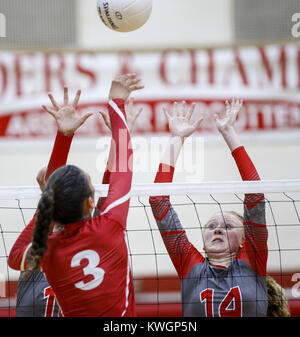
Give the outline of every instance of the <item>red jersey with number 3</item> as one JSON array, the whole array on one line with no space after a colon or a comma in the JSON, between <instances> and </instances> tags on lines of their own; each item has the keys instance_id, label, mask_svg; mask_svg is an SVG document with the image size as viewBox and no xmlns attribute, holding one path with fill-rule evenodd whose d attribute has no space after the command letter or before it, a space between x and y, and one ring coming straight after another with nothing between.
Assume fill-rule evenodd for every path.
<instances>
[{"instance_id":1,"label":"red jersey with number 3","mask_svg":"<svg viewBox=\"0 0 300 337\"><path fill-rule=\"evenodd\" d=\"M109 111L112 129L112 137L115 144L116 157L115 170L110 175L110 182L108 194L104 202L99 208L99 215L93 218L64 226L64 229L53 234L49 235L47 252L41 262L41 266L61 308L64 316L85 316L94 317L98 316L117 317L135 316L135 304L133 282L129 264L128 251L125 239L126 224L129 205L132 176L132 151L130 143L130 137L127 127L123 100L114 100L109 102ZM21 234L14 246L10 255L9 262L10 267L16 269L26 269L26 255L30 247L31 235L35 221L35 217Z\"/></svg>"}]
</instances>

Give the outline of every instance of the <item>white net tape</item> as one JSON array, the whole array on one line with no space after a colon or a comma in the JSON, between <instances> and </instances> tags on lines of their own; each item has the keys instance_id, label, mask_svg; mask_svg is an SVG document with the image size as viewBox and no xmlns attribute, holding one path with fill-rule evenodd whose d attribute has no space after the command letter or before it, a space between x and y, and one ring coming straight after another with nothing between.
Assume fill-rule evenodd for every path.
<instances>
[{"instance_id":1,"label":"white net tape","mask_svg":"<svg viewBox=\"0 0 300 337\"><path fill-rule=\"evenodd\" d=\"M166 183L156 184L152 183L146 184L132 184L131 196L171 195L190 195L221 194L254 193L271 193L275 192L279 193L288 192L300 192L300 180L295 179L293 180L275 180L253 181L227 181L213 182L191 183ZM0 200L23 199L30 199L39 198L41 193L39 187L27 186L20 186L16 187L10 186L5 187L0 187ZM100 196L106 196L108 191L108 185L96 184L98 185L94 185L96 193Z\"/></svg>"}]
</instances>

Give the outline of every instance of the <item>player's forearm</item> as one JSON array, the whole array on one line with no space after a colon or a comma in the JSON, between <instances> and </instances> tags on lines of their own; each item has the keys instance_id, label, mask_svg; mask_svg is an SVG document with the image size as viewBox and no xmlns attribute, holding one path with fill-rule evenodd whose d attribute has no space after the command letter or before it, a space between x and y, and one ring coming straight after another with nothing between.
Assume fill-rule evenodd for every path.
<instances>
[{"instance_id":1,"label":"player's forearm","mask_svg":"<svg viewBox=\"0 0 300 337\"><path fill-rule=\"evenodd\" d=\"M47 168L47 173L46 171L45 179L46 181L53 172L60 167L64 166L66 164L69 152L73 138L74 135L67 136L57 131L55 141L50 158Z\"/></svg>"},{"instance_id":2,"label":"player's forearm","mask_svg":"<svg viewBox=\"0 0 300 337\"><path fill-rule=\"evenodd\" d=\"M112 171L115 170L115 145L112 137L111 141L109 154L105 170L102 180L102 184L109 184L110 180L110 176Z\"/></svg>"},{"instance_id":3,"label":"player's forearm","mask_svg":"<svg viewBox=\"0 0 300 337\"><path fill-rule=\"evenodd\" d=\"M242 145L238 136L236 132L233 127L228 127L227 129L220 131L221 134L226 143L232 153L235 149L236 149Z\"/></svg>"},{"instance_id":4,"label":"player's forearm","mask_svg":"<svg viewBox=\"0 0 300 337\"><path fill-rule=\"evenodd\" d=\"M153 214L156 220L159 227L160 227L161 222L166 215L170 209L171 204L169 196L152 196L149 198L149 202L151 206ZM160 163L155 179L154 183L168 183L172 182L174 173L174 167L169 165Z\"/></svg>"},{"instance_id":5,"label":"player's forearm","mask_svg":"<svg viewBox=\"0 0 300 337\"><path fill-rule=\"evenodd\" d=\"M35 223L36 218L36 214L31 221L24 229L21 233L16 241L13 246L8 257L8 264L10 268L17 270L23 270L25 269L26 261L26 254L31 243L32 239L32 234Z\"/></svg>"},{"instance_id":6,"label":"player's forearm","mask_svg":"<svg viewBox=\"0 0 300 337\"><path fill-rule=\"evenodd\" d=\"M110 217L123 224L127 217L129 204L132 176L132 156L133 154L130 135L127 128L126 121L126 116L124 106L124 100L120 99L114 99L112 103L110 100L109 107L109 111L111 123L112 138L115 148L114 164L113 169L110 174L110 178L108 195L103 206L101 214L106 214L109 210Z\"/></svg>"},{"instance_id":7,"label":"player's forearm","mask_svg":"<svg viewBox=\"0 0 300 337\"><path fill-rule=\"evenodd\" d=\"M115 153L115 149L113 140L111 140L110 150L106 167L102 179L102 184L109 184L110 182L110 177L111 173L114 169ZM98 215L100 210L106 199L106 197L99 197L97 204L97 208L95 209L94 216L96 216Z\"/></svg>"},{"instance_id":8,"label":"player's forearm","mask_svg":"<svg viewBox=\"0 0 300 337\"><path fill-rule=\"evenodd\" d=\"M112 133L112 141L109 159L107 166L107 168L110 172L111 178L112 179L114 174L124 173L132 175L132 157L133 153L131 143L131 139L130 134L127 128L126 119L126 115L124 105L124 101L120 99L116 99L112 101L117 105L110 106L109 111L111 123Z\"/></svg>"},{"instance_id":9,"label":"player's forearm","mask_svg":"<svg viewBox=\"0 0 300 337\"><path fill-rule=\"evenodd\" d=\"M182 145L181 141L178 141L178 139L172 137L169 141L155 177L154 183L171 183L173 180L175 165L181 149ZM169 196L152 196L148 199L151 206L153 214L156 220L162 220L170 208L170 203Z\"/></svg>"},{"instance_id":10,"label":"player's forearm","mask_svg":"<svg viewBox=\"0 0 300 337\"><path fill-rule=\"evenodd\" d=\"M173 167L175 167L180 153L184 143L184 139L178 136L173 136L171 137L170 137L167 144L163 155L161 160L161 164L167 165Z\"/></svg>"},{"instance_id":11,"label":"player's forearm","mask_svg":"<svg viewBox=\"0 0 300 337\"><path fill-rule=\"evenodd\" d=\"M241 176L243 180L260 180L260 178L256 169L253 163L248 154L243 146L238 147L232 151L232 155L235 161Z\"/></svg>"},{"instance_id":12,"label":"player's forearm","mask_svg":"<svg viewBox=\"0 0 300 337\"><path fill-rule=\"evenodd\" d=\"M244 181L251 181L260 180L259 175L255 167L243 146L241 146L233 150L232 155L234 158L241 176ZM252 209L252 213L253 218L264 218L264 214L258 217L258 213L256 211L257 207L255 207L258 203L262 203L263 209L265 208L264 199L264 194L258 193L254 193L250 194L245 194L245 198L244 203L248 210ZM261 222L264 223L266 222Z\"/></svg>"}]
</instances>

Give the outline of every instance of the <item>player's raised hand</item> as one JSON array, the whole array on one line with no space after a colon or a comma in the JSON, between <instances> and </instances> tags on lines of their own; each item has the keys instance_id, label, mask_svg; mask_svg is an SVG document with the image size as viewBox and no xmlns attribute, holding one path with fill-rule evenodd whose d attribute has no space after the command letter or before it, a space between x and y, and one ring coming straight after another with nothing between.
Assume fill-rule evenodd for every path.
<instances>
[{"instance_id":1,"label":"player's raised hand","mask_svg":"<svg viewBox=\"0 0 300 337\"><path fill-rule=\"evenodd\" d=\"M163 107L163 110L168 122L170 131L173 137L174 135L183 139L190 136L199 126L203 119L202 117L192 122L192 118L196 105L194 102L189 108L184 100L180 105L179 105L176 101L173 105L171 111L167 111L165 107Z\"/></svg>"},{"instance_id":2,"label":"player's raised hand","mask_svg":"<svg viewBox=\"0 0 300 337\"><path fill-rule=\"evenodd\" d=\"M80 115L76 109L81 95L81 90L78 90L72 103L69 103L68 88L64 86L64 101L62 106L60 107L50 92L48 95L53 106L53 108L49 108L43 105L42 108L46 111L53 116L57 123L58 131L62 133L67 136L74 134L77 129L93 114L92 112L84 114L85 115Z\"/></svg>"},{"instance_id":3,"label":"player's raised hand","mask_svg":"<svg viewBox=\"0 0 300 337\"><path fill-rule=\"evenodd\" d=\"M221 133L228 131L233 128L236 121L237 116L241 109L243 104L243 101L238 99L232 98L230 103L227 99L225 105L225 111L222 113L216 114L214 115L215 123L218 129Z\"/></svg>"},{"instance_id":4,"label":"player's raised hand","mask_svg":"<svg viewBox=\"0 0 300 337\"><path fill-rule=\"evenodd\" d=\"M141 113L143 109L142 108L136 109L134 109L133 100L133 98L131 98L130 97L129 102L125 107L127 119L127 123L128 129L130 133L133 131L135 124L135 123L137 119ZM111 127L109 115L107 111L99 111L103 119L106 126L111 130Z\"/></svg>"},{"instance_id":5,"label":"player's raised hand","mask_svg":"<svg viewBox=\"0 0 300 337\"><path fill-rule=\"evenodd\" d=\"M121 75L117 76L112 82L109 94L109 99L115 99L119 98L124 100L125 101L127 100L129 96L132 91L139 90L144 88L144 86L141 82L141 79L134 73L127 73L129 74Z\"/></svg>"}]
</instances>

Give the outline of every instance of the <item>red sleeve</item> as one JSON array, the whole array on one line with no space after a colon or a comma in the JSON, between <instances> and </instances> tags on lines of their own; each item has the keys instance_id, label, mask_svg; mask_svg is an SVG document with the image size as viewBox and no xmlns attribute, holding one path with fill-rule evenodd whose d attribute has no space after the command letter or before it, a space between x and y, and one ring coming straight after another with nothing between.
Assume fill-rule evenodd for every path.
<instances>
[{"instance_id":1,"label":"red sleeve","mask_svg":"<svg viewBox=\"0 0 300 337\"><path fill-rule=\"evenodd\" d=\"M152 211L154 216L158 221L162 220L170 208L170 200L169 196L151 196L149 199L150 203L152 207ZM174 167L170 166L166 164L160 163L154 182L155 183L169 183L173 181L174 171Z\"/></svg>"},{"instance_id":2,"label":"red sleeve","mask_svg":"<svg viewBox=\"0 0 300 337\"><path fill-rule=\"evenodd\" d=\"M106 170L104 173L102 180L102 184L109 184L110 180L110 176L111 172L107 169Z\"/></svg>"},{"instance_id":3,"label":"red sleeve","mask_svg":"<svg viewBox=\"0 0 300 337\"><path fill-rule=\"evenodd\" d=\"M124 100L120 99L114 99L109 102L109 110L112 132L112 137L115 148L115 170L108 174L110 177L108 194L101 208L101 215L106 214L107 217L112 219L122 225L123 228L126 228L126 221L128 213L130 198L130 194L132 179L132 156L133 154L130 135L128 131L126 120L126 115L124 105Z\"/></svg>"},{"instance_id":4,"label":"red sleeve","mask_svg":"<svg viewBox=\"0 0 300 337\"><path fill-rule=\"evenodd\" d=\"M97 202L97 206L95 210L94 216L97 216L101 210L104 203L106 199L106 197L99 197L98 201ZM104 173L102 180L102 184L109 184L110 180L110 176L111 172L107 169L106 170Z\"/></svg>"},{"instance_id":5,"label":"red sleeve","mask_svg":"<svg viewBox=\"0 0 300 337\"><path fill-rule=\"evenodd\" d=\"M169 183L173 181L174 172L175 170L173 166L170 166L166 164L160 163L155 179L154 183Z\"/></svg>"},{"instance_id":6,"label":"red sleeve","mask_svg":"<svg viewBox=\"0 0 300 337\"><path fill-rule=\"evenodd\" d=\"M237 166L243 181L255 181L260 180L260 178L256 169L245 149L242 145L232 152L232 155L235 160ZM264 195L260 193L256 193L258 194L247 194L246 193L244 202L248 209L250 209L256 206L260 201L264 199Z\"/></svg>"},{"instance_id":7,"label":"red sleeve","mask_svg":"<svg viewBox=\"0 0 300 337\"><path fill-rule=\"evenodd\" d=\"M183 227L175 211L171 205L169 196L152 196L149 200L155 220L161 233L163 241L179 277L182 278L186 277L190 271L196 264L204 262L204 258L192 244L189 240ZM155 183L168 183L172 182L174 173L174 167L161 163L155 178Z\"/></svg>"},{"instance_id":8,"label":"red sleeve","mask_svg":"<svg viewBox=\"0 0 300 337\"><path fill-rule=\"evenodd\" d=\"M21 270L25 270L27 261L26 256L27 252L30 247L32 238L32 234L36 218L36 214L29 224L25 228L22 232L13 246L10 252L8 259L8 265L13 269ZM45 179L47 181L49 177L54 171L60 167L65 165L67 160L68 155L73 137L74 136L66 136L59 132L57 133L55 141L50 159L47 168Z\"/></svg>"},{"instance_id":9,"label":"red sleeve","mask_svg":"<svg viewBox=\"0 0 300 337\"><path fill-rule=\"evenodd\" d=\"M30 222L25 228L19 236L12 248L8 257L8 264L10 268L17 270L24 270L26 269L27 261L26 257L29 247L30 249L32 238L32 234L34 227L37 215L35 214L33 218Z\"/></svg>"},{"instance_id":10,"label":"red sleeve","mask_svg":"<svg viewBox=\"0 0 300 337\"><path fill-rule=\"evenodd\" d=\"M74 135L68 136L66 136L59 132L57 132L56 138L47 168L45 179L47 181L50 175L57 169L62 166L66 165L67 160L70 148L72 141Z\"/></svg>"},{"instance_id":11,"label":"red sleeve","mask_svg":"<svg viewBox=\"0 0 300 337\"><path fill-rule=\"evenodd\" d=\"M242 259L249 264L254 271L261 275L266 275L266 270L268 254L268 249L267 245L268 235L265 216L265 206L264 195L260 193L255 194L246 194L244 200L244 218L245 240L244 246L239 254L238 258ZM235 160L240 173L243 180L251 181L254 180L261 180L253 164L244 147L241 146L233 151L232 154Z\"/></svg>"}]
</instances>

